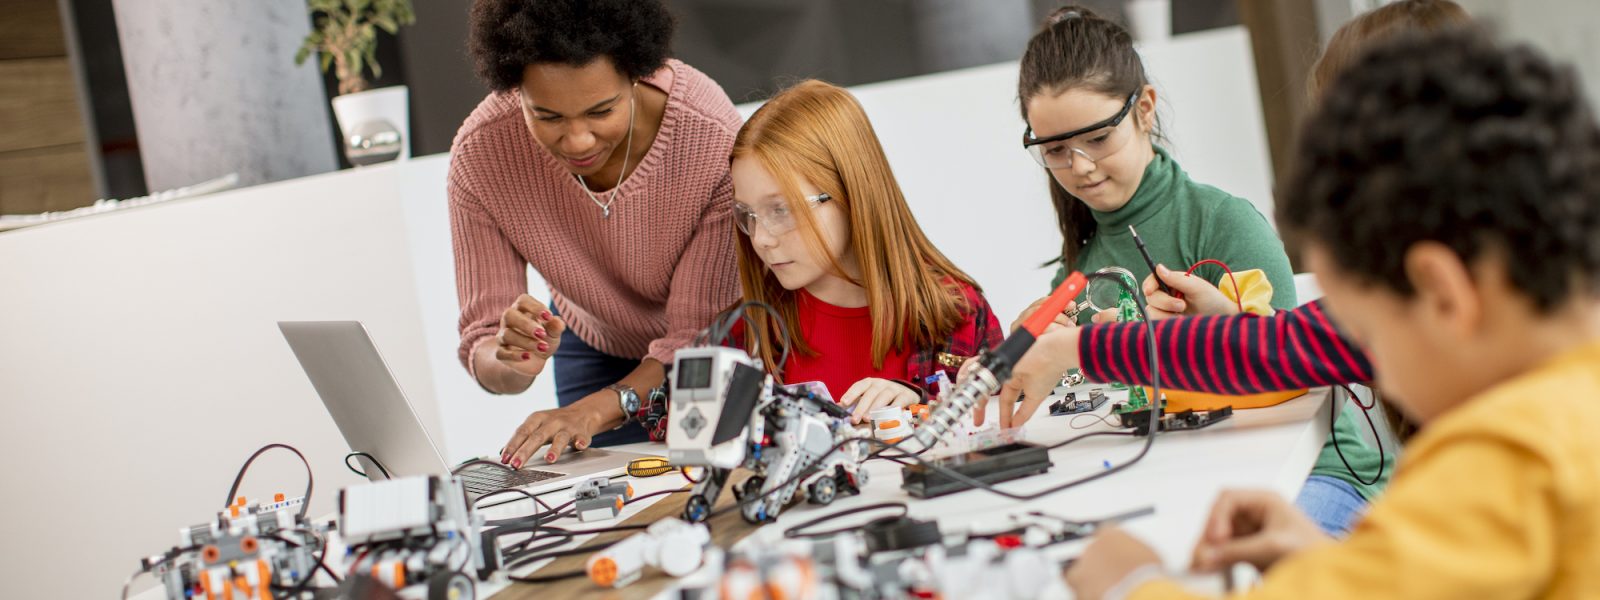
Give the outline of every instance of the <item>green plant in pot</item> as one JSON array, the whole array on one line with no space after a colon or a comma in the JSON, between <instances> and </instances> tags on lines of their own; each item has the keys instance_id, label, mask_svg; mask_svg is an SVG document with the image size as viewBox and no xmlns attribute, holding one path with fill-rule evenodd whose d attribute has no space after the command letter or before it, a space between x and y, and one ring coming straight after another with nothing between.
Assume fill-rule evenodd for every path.
<instances>
[{"instance_id":1,"label":"green plant in pot","mask_svg":"<svg viewBox=\"0 0 1600 600\"><path fill-rule=\"evenodd\" d=\"M400 27L414 23L415 17L410 0L306 0L314 25L295 55L296 65L303 64L314 53L320 54L320 69L325 72L332 68L338 81L338 95L331 102L342 133L344 152L351 163L359 166L409 156L408 132L409 128L408 95L404 85L369 90L368 70L374 78L381 77L382 69L376 59L378 30L396 35Z\"/></svg>"}]
</instances>

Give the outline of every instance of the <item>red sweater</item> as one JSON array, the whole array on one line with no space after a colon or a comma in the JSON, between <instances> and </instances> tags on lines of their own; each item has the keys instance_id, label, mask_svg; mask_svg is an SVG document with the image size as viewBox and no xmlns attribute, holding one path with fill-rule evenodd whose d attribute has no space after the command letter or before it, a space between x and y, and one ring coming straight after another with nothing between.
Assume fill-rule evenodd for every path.
<instances>
[{"instance_id":1,"label":"red sweater","mask_svg":"<svg viewBox=\"0 0 1600 600\"><path fill-rule=\"evenodd\" d=\"M965 319L943 344L929 347L913 347L898 351L891 348L881 369L872 368L870 308L838 308L819 300L801 290L797 316L800 333L818 354L804 357L792 352L783 378L788 384L822 380L837 401L854 383L864 378L875 377L910 383L926 394L928 389L923 379L942 369L953 382L960 365L945 366L938 363L938 355L943 353L959 357L973 356L983 349L994 347L1002 341L1004 332L985 298L974 288L964 285L961 290L970 308ZM663 441L666 436L668 403L659 406L646 399L635 417L643 422L653 441ZM744 331L742 322L736 325L729 337L742 343Z\"/></svg>"},{"instance_id":2,"label":"red sweater","mask_svg":"<svg viewBox=\"0 0 1600 600\"><path fill-rule=\"evenodd\" d=\"M881 369L874 369L871 349L872 327L870 307L848 308L831 305L800 289L798 296L797 324L815 355L807 356L792 352L784 372L784 382L791 383L822 381L834 399L838 400L858 381L868 378L915 381L907 372L911 349L890 347ZM742 339L742 331L737 331L735 339Z\"/></svg>"}]
</instances>

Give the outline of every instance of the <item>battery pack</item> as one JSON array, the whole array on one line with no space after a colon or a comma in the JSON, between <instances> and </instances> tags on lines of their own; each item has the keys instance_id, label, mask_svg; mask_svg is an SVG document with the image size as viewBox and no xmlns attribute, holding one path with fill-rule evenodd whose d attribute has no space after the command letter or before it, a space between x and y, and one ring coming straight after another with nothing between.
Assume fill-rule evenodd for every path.
<instances>
[{"instance_id":1,"label":"battery pack","mask_svg":"<svg viewBox=\"0 0 1600 600\"><path fill-rule=\"evenodd\" d=\"M981 482L991 484L1043 473L1051 467L1046 447L1022 442L1014 442L1003 445L943 458L928 462ZM902 488L916 498L931 498L971 489L971 485L953 478L949 474L922 464L913 464L903 468Z\"/></svg>"}]
</instances>

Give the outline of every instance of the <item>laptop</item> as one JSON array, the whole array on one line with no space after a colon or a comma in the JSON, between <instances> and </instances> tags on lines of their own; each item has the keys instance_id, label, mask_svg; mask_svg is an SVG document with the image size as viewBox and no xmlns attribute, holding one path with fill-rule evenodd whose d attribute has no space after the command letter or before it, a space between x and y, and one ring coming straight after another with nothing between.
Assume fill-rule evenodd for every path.
<instances>
[{"instance_id":1,"label":"laptop","mask_svg":"<svg viewBox=\"0 0 1600 600\"><path fill-rule=\"evenodd\" d=\"M277 323L281 331L352 451L373 455L393 476L447 474L452 471L422 424L363 325L354 321L322 322L285 322ZM462 478L471 501L503 489L520 488L534 494L570 487L589 477L622 474L630 461L648 455L592 447L582 451L566 451L555 464L526 465L520 470L499 464L497 459L472 459L456 467L455 474ZM360 456L369 479L383 479L382 470ZM505 494L508 502L523 497L519 494Z\"/></svg>"}]
</instances>

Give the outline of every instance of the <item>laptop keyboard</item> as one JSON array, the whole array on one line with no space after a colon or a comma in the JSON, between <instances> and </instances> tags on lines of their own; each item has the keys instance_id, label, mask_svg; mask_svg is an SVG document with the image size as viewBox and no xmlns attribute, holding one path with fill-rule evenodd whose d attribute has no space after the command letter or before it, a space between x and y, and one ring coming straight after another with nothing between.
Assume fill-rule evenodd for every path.
<instances>
[{"instance_id":1,"label":"laptop keyboard","mask_svg":"<svg viewBox=\"0 0 1600 600\"><path fill-rule=\"evenodd\" d=\"M469 493L480 495L503 489L521 487L547 480L566 476L565 473L532 469L521 469L515 470L481 463L467 466L456 473L462 479L466 489Z\"/></svg>"}]
</instances>

